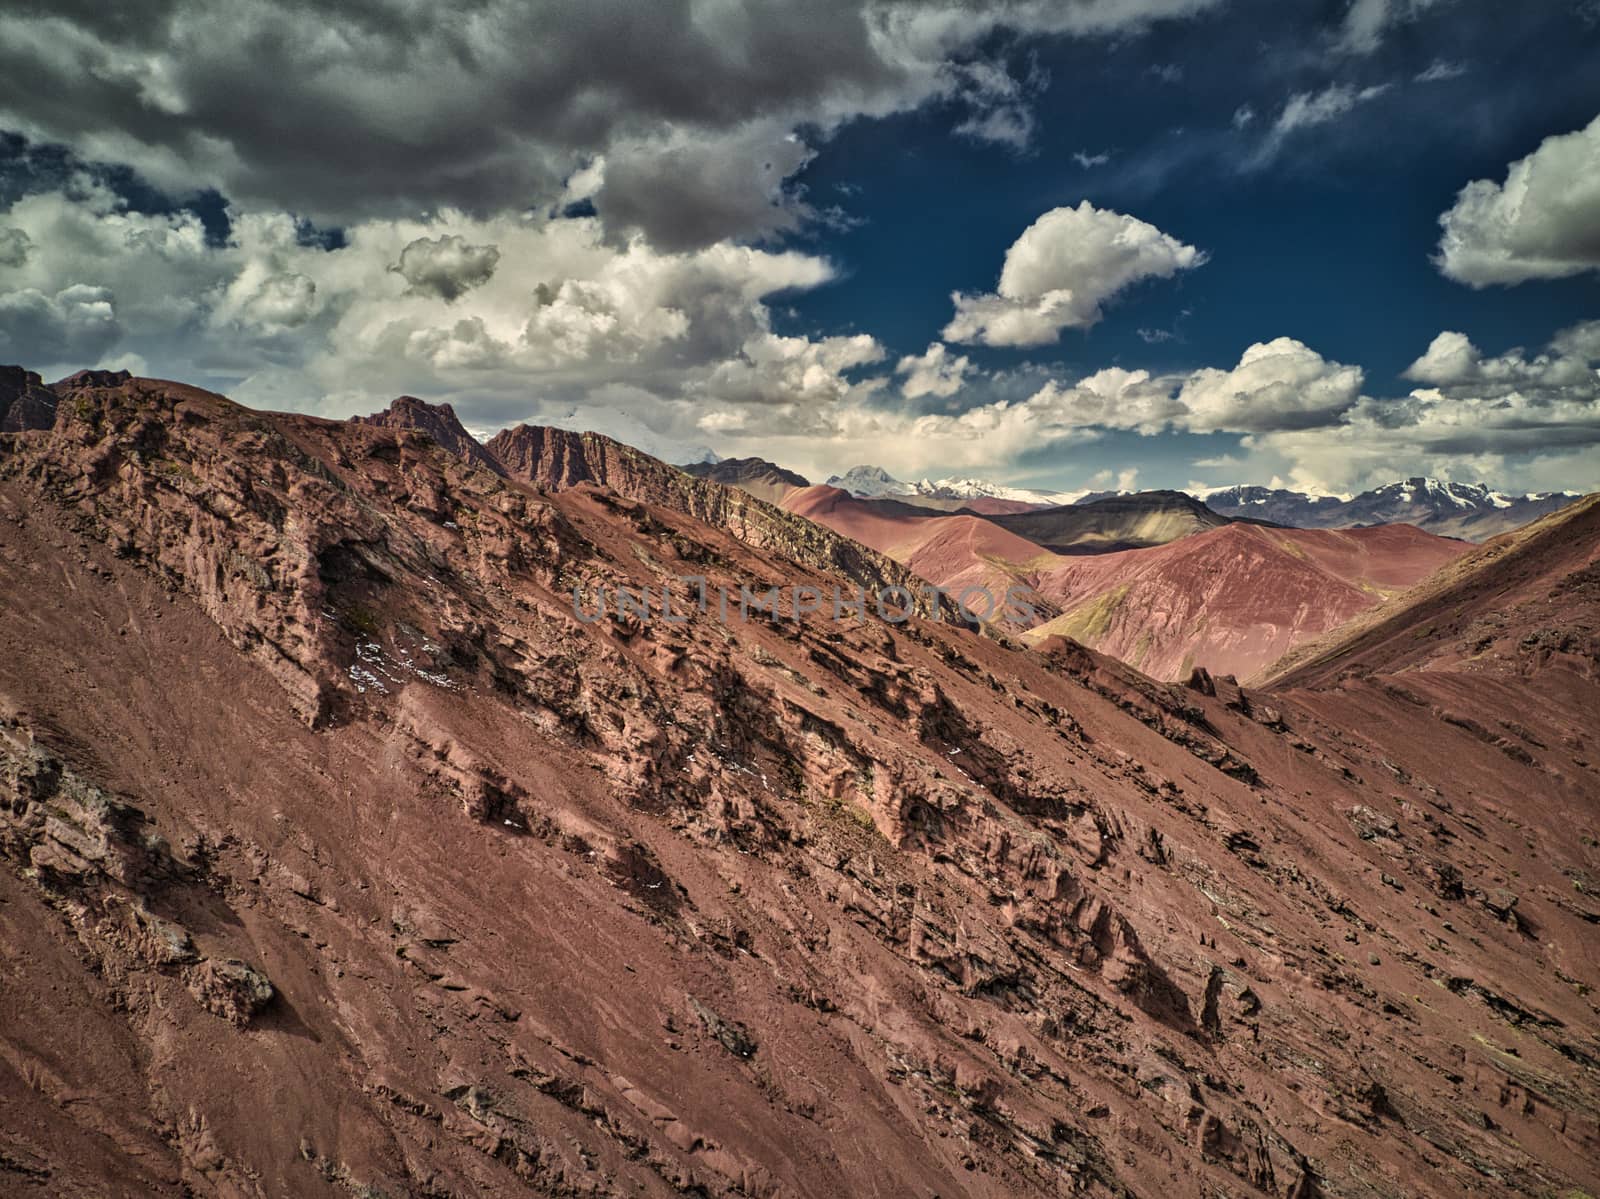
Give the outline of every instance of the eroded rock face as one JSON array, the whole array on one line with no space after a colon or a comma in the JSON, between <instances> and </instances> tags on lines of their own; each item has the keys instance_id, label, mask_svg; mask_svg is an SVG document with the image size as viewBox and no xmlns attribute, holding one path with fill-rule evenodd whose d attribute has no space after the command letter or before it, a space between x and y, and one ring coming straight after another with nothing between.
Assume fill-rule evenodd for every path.
<instances>
[{"instance_id":1,"label":"eroded rock face","mask_svg":"<svg viewBox=\"0 0 1600 1199\"><path fill-rule=\"evenodd\" d=\"M237 959L205 961L189 974L188 985L191 993L209 1010L241 1028L270 1003L275 993L270 981L257 970Z\"/></svg>"},{"instance_id":2,"label":"eroded rock face","mask_svg":"<svg viewBox=\"0 0 1600 1199\"><path fill-rule=\"evenodd\" d=\"M817 524L783 510L739 488L684 473L623 444L594 433L575 433L555 428L520 425L497 434L485 447L510 475L554 492L586 483L608 488L623 496L673 510L727 532L748 545L811 568L828 572L838 581L864 588L871 596L891 587L905 588L913 598L912 608L925 616L932 612L921 578L889 558ZM959 620L959 614L949 601L936 602L945 619Z\"/></svg>"},{"instance_id":3,"label":"eroded rock face","mask_svg":"<svg viewBox=\"0 0 1600 1199\"><path fill-rule=\"evenodd\" d=\"M400 396L383 412L369 416L352 418L353 423L393 429L410 429L431 437L435 443L452 454L499 473L503 468L462 425L449 403L431 404L412 396Z\"/></svg>"},{"instance_id":4,"label":"eroded rock face","mask_svg":"<svg viewBox=\"0 0 1600 1199\"><path fill-rule=\"evenodd\" d=\"M201 391L131 379L77 387L52 433L8 439L0 468L0 943L29 1021L0 1023L0 1167L51 1193L492 1195L1223 1194L1391 1196L1594 1191L1600 1139L1593 934L1600 802L1589 726L1597 680L1556 663L1535 675L1365 677L1266 693L1211 675L1163 685L1058 636L1025 653L944 622L578 619L570 588L690 574L832 585L845 566L753 545L736 510L692 500L645 460L582 444L529 456L572 485L540 486L478 467L417 430L252 413Z\"/></svg>"},{"instance_id":5,"label":"eroded rock face","mask_svg":"<svg viewBox=\"0 0 1600 1199\"><path fill-rule=\"evenodd\" d=\"M54 392L44 385L39 375L18 366L0 366L0 433L14 433L51 428L55 420L58 399Z\"/></svg>"}]
</instances>

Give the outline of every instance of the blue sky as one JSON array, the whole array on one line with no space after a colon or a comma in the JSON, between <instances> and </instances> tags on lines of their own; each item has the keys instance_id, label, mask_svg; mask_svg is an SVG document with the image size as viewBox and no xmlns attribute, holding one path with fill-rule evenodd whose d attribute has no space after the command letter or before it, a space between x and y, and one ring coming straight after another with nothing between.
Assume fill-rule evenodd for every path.
<instances>
[{"instance_id":1,"label":"blue sky","mask_svg":"<svg viewBox=\"0 0 1600 1199\"><path fill-rule=\"evenodd\" d=\"M1339 491L1422 471L1520 489L1600 487L1600 279L1600 3L1506 6L1450 0L1365 0L1296 5L1200 0L962 3L662 3L646 20L626 5L375 5L388 19L368 22L342 7L254 0L226 23L186 0L151 0L112 16L86 5L0 18L0 357L51 373L99 363L194 380L255 404L348 416L405 392L451 401L481 431L523 419L598 428L667 456L758 453L818 476L867 460L904 475L963 474L1066 488L1102 484L1131 470L1144 487L1268 480Z\"/></svg>"}]
</instances>

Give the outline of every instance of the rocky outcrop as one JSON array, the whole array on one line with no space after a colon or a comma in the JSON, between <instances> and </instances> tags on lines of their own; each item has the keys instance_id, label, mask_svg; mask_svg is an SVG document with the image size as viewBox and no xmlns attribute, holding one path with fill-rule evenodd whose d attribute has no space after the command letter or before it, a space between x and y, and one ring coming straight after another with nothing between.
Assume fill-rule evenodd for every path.
<instances>
[{"instance_id":1,"label":"rocky outcrop","mask_svg":"<svg viewBox=\"0 0 1600 1199\"><path fill-rule=\"evenodd\" d=\"M50 428L54 424L58 400L56 394L44 385L39 375L18 366L0 366L0 433L13 433Z\"/></svg>"},{"instance_id":2,"label":"rocky outcrop","mask_svg":"<svg viewBox=\"0 0 1600 1199\"><path fill-rule=\"evenodd\" d=\"M352 423L392 429L409 429L428 436L442 448L459 457L500 474L503 468L463 426L449 403L431 404L412 396L400 396L382 412L368 416L352 417Z\"/></svg>"},{"instance_id":3,"label":"rocky outcrop","mask_svg":"<svg viewBox=\"0 0 1600 1199\"><path fill-rule=\"evenodd\" d=\"M51 389L63 394L81 388L113 388L129 383L132 378L131 373L126 370L83 369L51 384Z\"/></svg>"},{"instance_id":4,"label":"rocky outcrop","mask_svg":"<svg viewBox=\"0 0 1600 1199\"><path fill-rule=\"evenodd\" d=\"M512 476L554 492L585 483L605 487L629 498L664 507L728 532L750 546L831 574L874 595L889 588L904 588L912 595L912 609L926 616L937 610L947 619L961 620L953 603L926 597L922 579L889 558L737 488L687 474L624 444L594 433L575 433L553 428L522 425L498 433L485 447Z\"/></svg>"},{"instance_id":5,"label":"rocky outcrop","mask_svg":"<svg viewBox=\"0 0 1600 1199\"><path fill-rule=\"evenodd\" d=\"M152 906L171 906L174 892L207 884L202 870L177 858L147 812L88 781L49 750L37 744L25 724L15 719L0 721L0 855L26 870L48 902L62 913L86 952L106 971L149 971L178 976L201 1006L241 1028L272 1001L275 992L265 975L238 959L202 957L188 929L152 910Z\"/></svg>"}]
</instances>

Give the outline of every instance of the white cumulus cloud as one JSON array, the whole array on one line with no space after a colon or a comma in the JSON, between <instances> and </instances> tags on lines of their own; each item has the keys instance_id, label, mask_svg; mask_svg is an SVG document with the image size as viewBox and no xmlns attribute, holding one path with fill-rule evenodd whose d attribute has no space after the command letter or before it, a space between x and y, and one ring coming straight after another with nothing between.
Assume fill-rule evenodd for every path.
<instances>
[{"instance_id":1,"label":"white cumulus cloud","mask_svg":"<svg viewBox=\"0 0 1600 1199\"><path fill-rule=\"evenodd\" d=\"M1062 207L1043 214L1008 248L996 293L953 294L956 313L942 334L947 341L995 346L1035 346L1054 342L1065 328L1087 328L1100 321L1104 305L1124 289L1145 278L1166 278L1204 264L1207 254L1134 217L1097 207L1084 200L1076 208Z\"/></svg>"},{"instance_id":2,"label":"white cumulus cloud","mask_svg":"<svg viewBox=\"0 0 1600 1199\"><path fill-rule=\"evenodd\" d=\"M973 364L966 355L952 356L942 342L931 343L923 354L903 356L895 367L895 373L906 377L901 385L902 394L910 400L924 396L950 397L960 391Z\"/></svg>"},{"instance_id":3,"label":"white cumulus cloud","mask_svg":"<svg viewBox=\"0 0 1600 1199\"><path fill-rule=\"evenodd\" d=\"M1565 277L1600 269L1600 119L1599 115L1582 130L1546 138L1532 153L1510 165L1504 183L1478 179L1465 185L1452 207L1439 218L1443 230L1435 263L1447 277L1474 287Z\"/></svg>"}]
</instances>

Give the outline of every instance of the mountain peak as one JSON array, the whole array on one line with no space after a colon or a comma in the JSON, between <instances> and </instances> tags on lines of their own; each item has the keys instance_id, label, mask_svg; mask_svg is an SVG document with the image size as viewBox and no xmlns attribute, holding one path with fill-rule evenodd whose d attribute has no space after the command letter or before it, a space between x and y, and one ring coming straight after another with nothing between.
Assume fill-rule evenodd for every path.
<instances>
[{"instance_id":1,"label":"mountain peak","mask_svg":"<svg viewBox=\"0 0 1600 1199\"><path fill-rule=\"evenodd\" d=\"M351 417L352 424L395 430L411 430L423 433L439 445L457 456L499 473L503 473L499 464L466 429L449 403L431 403L410 395L400 395L382 412L366 416Z\"/></svg>"},{"instance_id":2,"label":"mountain peak","mask_svg":"<svg viewBox=\"0 0 1600 1199\"><path fill-rule=\"evenodd\" d=\"M54 424L58 400L56 393L44 385L39 375L20 366L0 366L0 434L50 428Z\"/></svg>"},{"instance_id":3,"label":"mountain peak","mask_svg":"<svg viewBox=\"0 0 1600 1199\"><path fill-rule=\"evenodd\" d=\"M1240 486L1197 490L1194 494L1223 515L1263 519L1283 525L1311 528L1341 528L1380 524L1407 523L1437 534L1480 541L1520 526L1565 506L1577 497L1559 492L1513 495L1490 489L1486 482L1456 482L1428 476L1411 476L1350 496L1319 496L1278 487Z\"/></svg>"}]
</instances>

